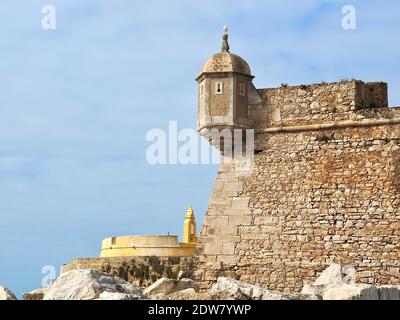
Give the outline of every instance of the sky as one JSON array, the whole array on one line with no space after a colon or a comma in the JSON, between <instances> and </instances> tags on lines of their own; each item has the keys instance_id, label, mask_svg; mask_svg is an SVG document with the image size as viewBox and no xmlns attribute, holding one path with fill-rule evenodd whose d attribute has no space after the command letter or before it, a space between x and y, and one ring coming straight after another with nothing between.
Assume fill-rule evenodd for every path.
<instances>
[{"instance_id":1,"label":"sky","mask_svg":"<svg viewBox=\"0 0 400 320\"><path fill-rule=\"evenodd\" d=\"M231 51L245 58L251 67L256 87L276 87L284 83L291 85L354 79L388 82L390 105L400 105L400 44L398 40L400 3L396 0L377 1L369 0L340 1L306 0L241 0L199 1L179 0L160 1L112 0L2 0L0 6L0 242L0 282L18 295L41 286L43 266L53 265L58 272L61 265L77 257L97 257L101 241L106 236L137 234L182 234L182 224L188 204L193 204L199 226L203 221L218 165L150 165L146 159L146 151L150 144L145 135L153 128L168 129L169 121L177 121L178 129L196 128L197 90L195 79L206 59L220 50L222 27L229 26ZM41 12L43 5L53 5L56 10L56 30L44 30L40 24L44 16ZM342 29L342 6L351 4L356 10L356 29Z\"/></svg>"}]
</instances>

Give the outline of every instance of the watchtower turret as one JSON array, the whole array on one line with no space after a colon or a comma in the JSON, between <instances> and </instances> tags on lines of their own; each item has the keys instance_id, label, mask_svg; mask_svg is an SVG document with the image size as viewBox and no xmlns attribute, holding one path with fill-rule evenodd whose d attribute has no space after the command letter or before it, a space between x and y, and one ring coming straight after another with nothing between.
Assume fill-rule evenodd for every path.
<instances>
[{"instance_id":1,"label":"watchtower turret","mask_svg":"<svg viewBox=\"0 0 400 320\"><path fill-rule=\"evenodd\" d=\"M253 88L251 71L247 62L237 55L231 53L228 41L228 28L224 26L222 41L221 52L216 54L209 58L202 68L200 74L197 78L198 86L198 115L197 130L204 136L208 130L213 128L220 129L246 129L251 127L251 122L248 116L248 96L249 88Z\"/></svg>"}]
</instances>

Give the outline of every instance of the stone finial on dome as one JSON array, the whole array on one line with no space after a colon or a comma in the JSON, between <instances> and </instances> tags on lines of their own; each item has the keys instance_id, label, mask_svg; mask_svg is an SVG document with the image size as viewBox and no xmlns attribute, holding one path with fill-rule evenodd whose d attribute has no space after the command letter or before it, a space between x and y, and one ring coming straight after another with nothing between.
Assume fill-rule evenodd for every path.
<instances>
[{"instance_id":1,"label":"stone finial on dome","mask_svg":"<svg viewBox=\"0 0 400 320\"><path fill-rule=\"evenodd\" d=\"M232 72L252 77L250 68L246 61L239 56L234 54L230 52L230 47L228 41L228 28L225 26L223 30L222 44L221 48L221 52L215 54L206 61L201 70L199 75L195 80L199 80L203 74L212 73L221 73Z\"/></svg>"},{"instance_id":2,"label":"stone finial on dome","mask_svg":"<svg viewBox=\"0 0 400 320\"><path fill-rule=\"evenodd\" d=\"M221 48L221 52L230 52L230 49L228 41L228 31L229 31L227 26L224 26L223 31L223 35L222 39L223 39Z\"/></svg>"}]
</instances>

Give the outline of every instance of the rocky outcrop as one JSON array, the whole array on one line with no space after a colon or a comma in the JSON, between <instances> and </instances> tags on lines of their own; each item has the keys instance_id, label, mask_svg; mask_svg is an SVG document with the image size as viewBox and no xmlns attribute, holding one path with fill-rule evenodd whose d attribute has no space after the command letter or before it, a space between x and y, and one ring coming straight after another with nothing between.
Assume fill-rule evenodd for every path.
<instances>
[{"instance_id":1,"label":"rocky outcrop","mask_svg":"<svg viewBox=\"0 0 400 320\"><path fill-rule=\"evenodd\" d=\"M144 294L149 298L155 300L241 300L279 300L312 299L316 299L316 296L300 295L291 295L268 290L257 286L252 285L229 278L223 277L219 277L216 283L209 292L198 293L197 283L189 279L175 280L164 278L160 279L152 285L144 290ZM185 286L187 288L182 290Z\"/></svg>"},{"instance_id":2,"label":"rocky outcrop","mask_svg":"<svg viewBox=\"0 0 400 320\"><path fill-rule=\"evenodd\" d=\"M52 284L44 295L43 300L93 300L101 297L101 294L105 292L118 293L129 295L130 299L139 299L143 298L142 290L137 286L127 282L117 277L112 277L108 274L94 270L72 270L63 274Z\"/></svg>"},{"instance_id":3,"label":"rocky outcrop","mask_svg":"<svg viewBox=\"0 0 400 320\"><path fill-rule=\"evenodd\" d=\"M216 300L285 300L308 299L313 299L314 297L309 297L306 295L302 296L296 295L292 295L274 291L271 291L261 287L255 285L251 285L237 280L225 277L219 277L216 284L212 287L209 293L211 299Z\"/></svg>"},{"instance_id":4,"label":"rocky outcrop","mask_svg":"<svg viewBox=\"0 0 400 320\"><path fill-rule=\"evenodd\" d=\"M8 289L0 285L0 300L17 300L16 296Z\"/></svg>"},{"instance_id":5,"label":"rocky outcrop","mask_svg":"<svg viewBox=\"0 0 400 320\"><path fill-rule=\"evenodd\" d=\"M196 293L198 290L198 286L196 282L190 279L185 278L180 280L170 279L163 277L155 282L144 290L143 292L145 296L150 297L157 299L162 299L166 296L176 292L181 291L187 289L193 289Z\"/></svg>"},{"instance_id":6,"label":"rocky outcrop","mask_svg":"<svg viewBox=\"0 0 400 320\"><path fill-rule=\"evenodd\" d=\"M198 284L193 280L186 278L179 280L162 278L143 290L137 286L117 277L112 277L108 274L94 270L72 270L61 275L50 287L35 290L24 295L24 300L134 300L141 299L164 300L321 300L400 300L400 286L356 284L356 271L353 267L334 264L323 271L313 284L306 284L301 294L290 294L269 290L257 285L253 285L230 278L220 276L209 291L199 292ZM0 300L16 300L15 296L7 289L0 286Z\"/></svg>"}]
</instances>

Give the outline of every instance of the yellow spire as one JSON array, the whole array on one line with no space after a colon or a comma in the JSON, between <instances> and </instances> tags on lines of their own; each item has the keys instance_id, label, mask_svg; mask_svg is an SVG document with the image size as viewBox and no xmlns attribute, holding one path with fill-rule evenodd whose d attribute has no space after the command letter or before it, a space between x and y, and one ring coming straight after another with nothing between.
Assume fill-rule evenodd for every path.
<instances>
[{"instance_id":1,"label":"yellow spire","mask_svg":"<svg viewBox=\"0 0 400 320\"><path fill-rule=\"evenodd\" d=\"M193 219L195 219L194 212L192 206L193 205L189 205L189 207L187 211L185 219L195 220Z\"/></svg>"},{"instance_id":2,"label":"yellow spire","mask_svg":"<svg viewBox=\"0 0 400 320\"><path fill-rule=\"evenodd\" d=\"M197 242L196 229L196 224L195 217L193 209L191 205L189 205L184 222L184 226L183 241L185 243L195 243Z\"/></svg>"}]
</instances>

